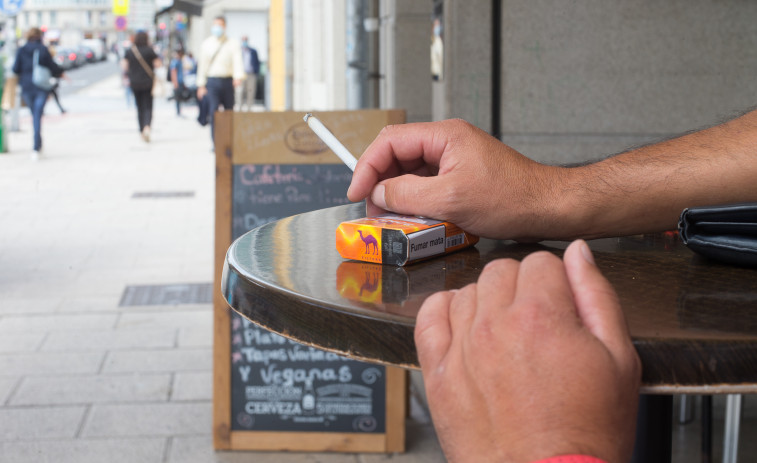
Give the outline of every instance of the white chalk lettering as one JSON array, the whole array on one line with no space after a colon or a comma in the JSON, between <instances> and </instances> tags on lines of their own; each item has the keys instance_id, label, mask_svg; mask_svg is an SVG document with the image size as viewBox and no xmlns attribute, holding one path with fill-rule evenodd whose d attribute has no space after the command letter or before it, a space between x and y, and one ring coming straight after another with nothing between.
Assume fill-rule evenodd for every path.
<instances>
[{"instance_id":1,"label":"white chalk lettering","mask_svg":"<svg viewBox=\"0 0 757 463\"><path fill-rule=\"evenodd\" d=\"M254 344L259 345L282 345L287 343L287 339L277 334L264 332L256 328L246 329L243 331L244 336L245 345L250 345Z\"/></svg>"},{"instance_id":2,"label":"white chalk lettering","mask_svg":"<svg viewBox=\"0 0 757 463\"><path fill-rule=\"evenodd\" d=\"M244 347L239 350L247 362L256 363L262 363L268 366L271 361L287 361L287 354L285 349L264 350L260 350L253 347Z\"/></svg>"},{"instance_id":3,"label":"white chalk lettering","mask_svg":"<svg viewBox=\"0 0 757 463\"><path fill-rule=\"evenodd\" d=\"M316 349L312 347L307 347L300 345L295 345L287 351L288 356L290 361L337 361L344 360L336 354Z\"/></svg>"},{"instance_id":4,"label":"white chalk lettering","mask_svg":"<svg viewBox=\"0 0 757 463\"><path fill-rule=\"evenodd\" d=\"M271 364L260 370L262 380L265 385L275 385L292 386L298 383L314 382L316 380L330 382L336 381L345 382L349 382L352 378L351 369L346 365L341 367L338 372L332 368L324 368L326 369L314 368L309 369L301 368L287 368L281 369L277 368L277 364Z\"/></svg>"},{"instance_id":5,"label":"white chalk lettering","mask_svg":"<svg viewBox=\"0 0 757 463\"><path fill-rule=\"evenodd\" d=\"M245 406L245 411L251 415L298 415L302 413L302 410L299 402L247 402Z\"/></svg>"},{"instance_id":6,"label":"white chalk lettering","mask_svg":"<svg viewBox=\"0 0 757 463\"><path fill-rule=\"evenodd\" d=\"M298 188L293 186L287 186L285 189L286 198L289 203L307 203L312 202L312 195L305 193L300 193Z\"/></svg>"},{"instance_id":7,"label":"white chalk lettering","mask_svg":"<svg viewBox=\"0 0 757 463\"><path fill-rule=\"evenodd\" d=\"M261 166L251 165L247 165L241 168L240 175L240 180L242 184L250 186L284 184L301 183L305 182L304 176L296 168L292 168L292 171L285 173L281 173L281 166L277 165L267 165Z\"/></svg>"}]
</instances>

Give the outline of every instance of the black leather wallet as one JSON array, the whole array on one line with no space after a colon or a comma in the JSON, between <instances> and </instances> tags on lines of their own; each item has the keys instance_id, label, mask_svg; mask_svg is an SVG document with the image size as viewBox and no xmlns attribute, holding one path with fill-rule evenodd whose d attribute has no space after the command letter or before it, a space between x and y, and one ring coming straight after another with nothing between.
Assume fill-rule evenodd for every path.
<instances>
[{"instance_id":1,"label":"black leather wallet","mask_svg":"<svg viewBox=\"0 0 757 463\"><path fill-rule=\"evenodd\" d=\"M679 230L682 240L692 251L712 259L728 263L746 266L757 266L757 203L749 203L720 206L687 208L682 212L679 222Z\"/></svg>"}]
</instances>

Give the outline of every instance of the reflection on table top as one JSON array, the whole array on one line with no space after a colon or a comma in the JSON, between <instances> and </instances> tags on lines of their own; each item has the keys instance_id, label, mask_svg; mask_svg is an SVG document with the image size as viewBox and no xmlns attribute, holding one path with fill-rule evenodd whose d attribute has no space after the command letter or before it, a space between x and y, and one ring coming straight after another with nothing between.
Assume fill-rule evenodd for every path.
<instances>
[{"instance_id":1,"label":"reflection on table top","mask_svg":"<svg viewBox=\"0 0 757 463\"><path fill-rule=\"evenodd\" d=\"M473 248L405 267L398 267L344 260L335 251L335 230L340 222L364 216L364 205L354 204L298 215L267 224L240 237L229 249L223 281L224 296L235 310L256 323L298 341L359 359L407 367L418 366L412 335L416 313L427 296L439 290L458 288L475 281L483 267L491 260L506 257L520 259L537 250L546 250L561 256L568 242L546 242L530 245L483 239ZM708 262L691 253L672 233L589 241L599 267L616 288L644 366L643 377L646 392L757 392L757 271Z\"/></svg>"}]
</instances>

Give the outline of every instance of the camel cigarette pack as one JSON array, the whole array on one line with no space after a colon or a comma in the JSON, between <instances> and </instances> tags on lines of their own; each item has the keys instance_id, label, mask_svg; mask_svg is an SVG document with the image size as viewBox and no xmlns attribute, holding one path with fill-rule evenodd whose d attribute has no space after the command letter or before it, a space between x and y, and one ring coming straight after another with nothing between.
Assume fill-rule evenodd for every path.
<instances>
[{"instance_id":1,"label":"camel cigarette pack","mask_svg":"<svg viewBox=\"0 0 757 463\"><path fill-rule=\"evenodd\" d=\"M452 252L471 246L478 241L478 237L465 232L459 227L451 223L420 217L387 214L378 216L362 218L341 223L336 231L336 247L342 258L400 266L427 258Z\"/></svg>"}]
</instances>

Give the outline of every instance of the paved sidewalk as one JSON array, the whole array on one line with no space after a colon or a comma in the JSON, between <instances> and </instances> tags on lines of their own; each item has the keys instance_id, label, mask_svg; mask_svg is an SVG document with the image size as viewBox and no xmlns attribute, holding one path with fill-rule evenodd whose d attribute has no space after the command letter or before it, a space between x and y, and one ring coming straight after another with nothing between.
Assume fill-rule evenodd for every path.
<instances>
[{"instance_id":1,"label":"paved sidewalk","mask_svg":"<svg viewBox=\"0 0 757 463\"><path fill-rule=\"evenodd\" d=\"M21 109L21 132L9 134L10 153L0 155L0 375L0 462L265 462L315 462L444 461L426 411L414 398L408 425L408 451L405 455L305 454L214 452L210 443L212 319L210 303L154 305L119 307L126 286L205 284L212 282L214 183L214 163L208 131L195 123L196 108L185 108L186 118L176 118L172 104L156 100L151 144L144 143L137 132L135 108L128 108L117 76L105 80L63 100L70 113L60 116L54 104L48 104L43 122L44 157L38 162L30 161L31 127L27 109ZM172 197L133 197L134 193L177 193Z\"/></svg>"}]
</instances>

